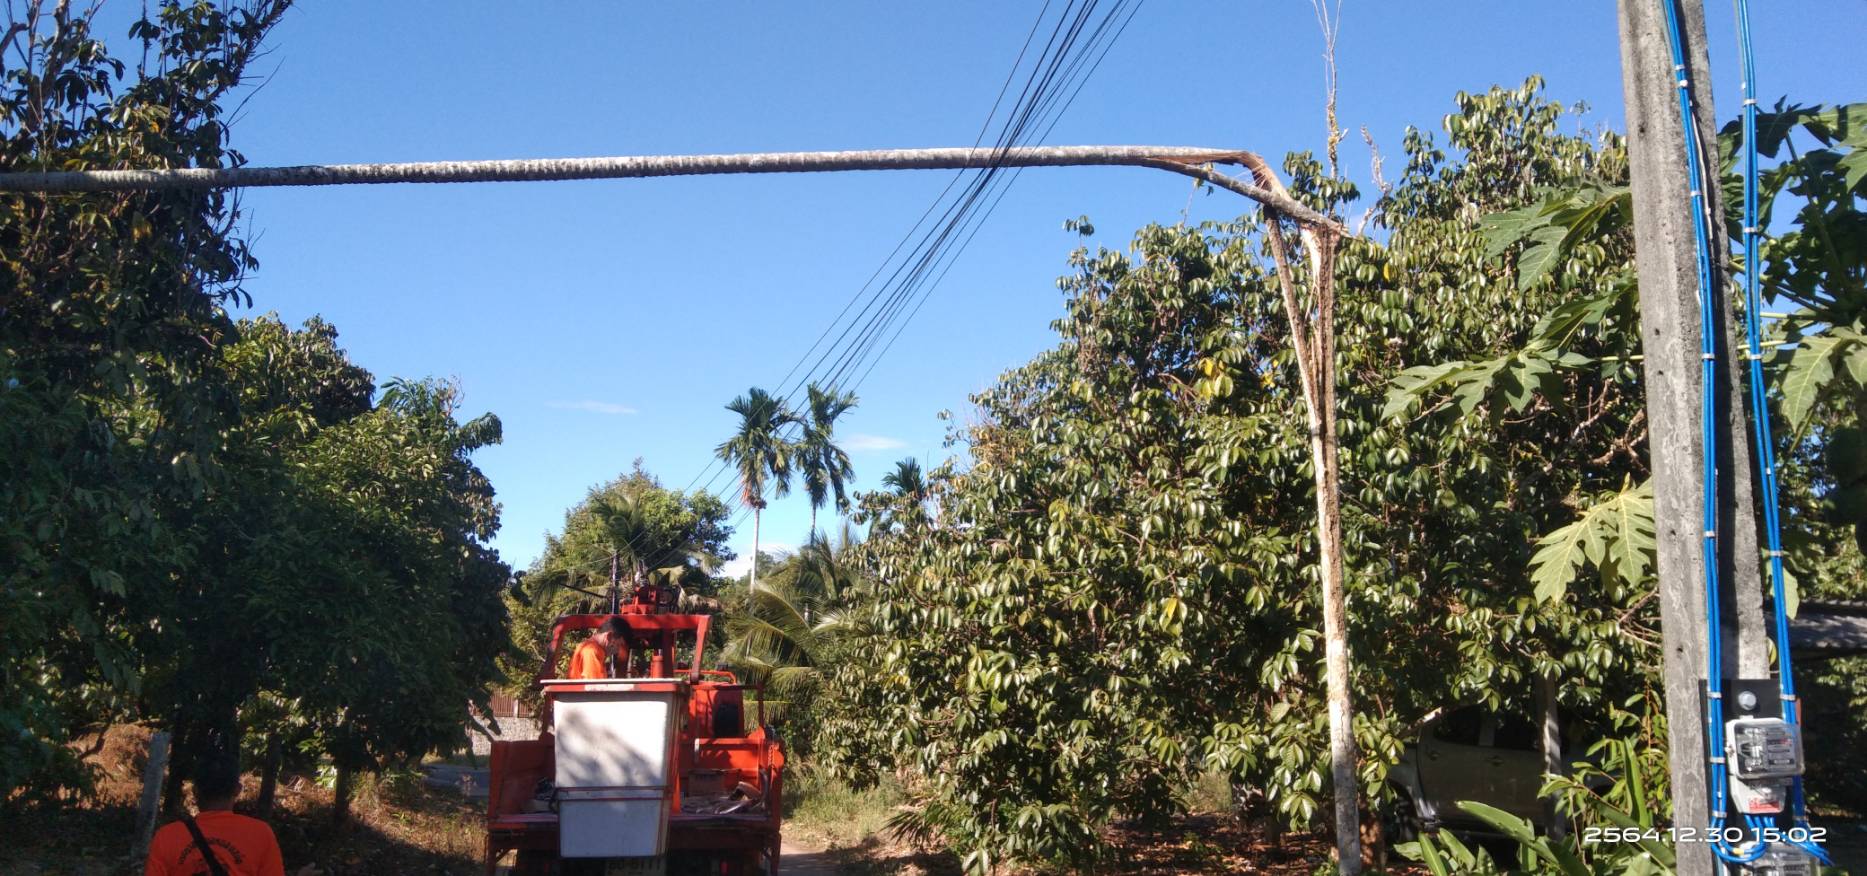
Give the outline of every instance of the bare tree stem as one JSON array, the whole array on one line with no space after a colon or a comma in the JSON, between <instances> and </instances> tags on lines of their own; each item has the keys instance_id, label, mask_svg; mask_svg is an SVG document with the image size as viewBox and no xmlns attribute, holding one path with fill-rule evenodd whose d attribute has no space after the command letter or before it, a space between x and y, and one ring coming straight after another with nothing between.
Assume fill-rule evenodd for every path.
<instances>
[{"instance_id":1,"label":"bare tree stem","mask_svg":"<svg viewBox=\"0 0 1867 876\"><path fill-rule=\"evenodd\" d=\"M403 183L458 183L666 177L673 176L1004 167L1076 166L1140 166L1166 170L1211 182L1271 207L1303 223L1335 227L1338 223L1286 195L1216 173L1209 165L1263 165L1262 159L1250 152L1202 147L1142 146L1049 146L1002 149L967 147L882 150L627 156L573 158L212 168L111 169L0 174L0 191L76 192L351 185Z\"/></svg>"}]
</instances>

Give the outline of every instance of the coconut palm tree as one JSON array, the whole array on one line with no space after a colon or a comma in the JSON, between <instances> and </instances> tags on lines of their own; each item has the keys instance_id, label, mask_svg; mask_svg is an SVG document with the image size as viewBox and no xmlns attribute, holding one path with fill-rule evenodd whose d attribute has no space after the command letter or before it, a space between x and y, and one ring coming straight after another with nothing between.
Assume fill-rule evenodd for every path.
<instances>
[{"instance_id":1,"label":"coconut palm tree","mask_svg":"<svg viewBox=\"0 0 1867 876\"><path fill-rule=\"evenodd\" d=\"M834 442L834 427L836 419L856 406L858 398L851 392L826 391L813 382L808 388L807 406L803 420L803 435L797 445L799 473L811 504L810 532L815 535L818 510L833 496L838 513L847 511L849 505L844 484L855 477L848 454Z\"/></svg>"},{"instance_id":2,"label":"coconut palm tree","mask_svg":"<svg viewBox=\"0 0 1867 876\"><path fill-rule=\"evenodd\" d=\"M909 527L925 517L924 504L928 491L922 468L916 459L910 457L897 461L894 470L881 477L881 485L887 489L869 495L881 500L879 506L871 509L875 516L875 526L884 532L899 523Z\"/></svg>"},{"instance_id":3,"label":"coconut palm tree","mask_svg":"<svg viewBox=\"0 0 1867 876\"><path fill-rule=\"evenodd\" d=\"M549 538L548 560L532 575L543 596L553 598L558 587L587 592L608 582L610 561L616 563L624 588L645 583L686 585L702 579L718 565L719 559L706 550L693 528L671 523L675 500L663 494L636 494L613 489L594 492L568 523L562 537Z\"/></svg>"},{"instance_id":4,"label":"coconut palm tree","mask_svg":"<svg viewBox=\"0 0 1867 876\"><path fill-rule=\"evenodd\" d=\"M815 533L792 559L797 571L792 590L832 606L844 604L861 579L862 573L853 560L852 551L861 543L846 519L842 525L838 540L833 543L827 533Z\"/></svg>"},{"instance_id":5,"label":"coconut palm tree","mask_svg":"<svg viewBox=\"0 0 1867 876\"><path fill-rule=\"evenodd\" d=\"M897 461L895 470L884 476L881 480L882 485L890 489L899 497L912 499L918 501L923 498L926 490L922 469L917 459L910 457Z\"/></svg>"},{"instance_id":6,"label":"coconut palm tree","mask_svg":"<svg viewBox=\"0 0 1867 876\"><path fill-rule=\"evenodd\" d=\"M814 535L805 547L784 561L766 586L728 609L725 626L728 640L721 662L739 671L747 681L764 685L769 696L766 706L780 716L794 707L809 705L828 665L839 658L839 644L851 627L853 616L845 611L848 595L862 575L851 554L858 541L846 524L840 540L834 546L826 535Z\"/></svg>"},{"instance_id":7,"label":"coconut palm tree","mask_svg":"<svg viewBox=\"0 0 1867 876\"><path fill-rule=\"evenodd\" d=\"M742 500L753 509L754 523L750 590L756 593L761 512L767 503L764 497L767 487L776 498L788 495L790 485L791 466L796 449L782 434L784 428L800 421L784 402L758 387L751 387L747 394L734 399L726 408L740 415L741 421L735 434L716 448L717 456L736 468L739 476Z\"/></svg>"},{"instance_id":8,"label":"coconut palm tree","mask_svg":"<svg viewBox=\"0 0 1867 876\"><path fill-rule=\"evenodd\" d=\"M813 602L781 582L748 594L743 610L728 612L726 627L728 642L721 657L722 663L738 671L746 682L765 686L766 707L780 717L794 705L809 702L830 660L832 649L838 637L848 628L848 618L840 611L818 609Z\"/></svg>"}]
</instances>

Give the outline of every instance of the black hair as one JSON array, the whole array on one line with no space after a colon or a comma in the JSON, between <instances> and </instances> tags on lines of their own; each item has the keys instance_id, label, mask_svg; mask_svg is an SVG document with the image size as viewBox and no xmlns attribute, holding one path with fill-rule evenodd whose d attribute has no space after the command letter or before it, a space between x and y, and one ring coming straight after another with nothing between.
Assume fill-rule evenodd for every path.
<instances>
[{"instance_id":1,"label":"black hair","mask_svg":"<svg viewBox=\"0 0 1867 876\"><path fill-rule=\"evenodd\" d=\"M618 617L612 615L604 620L600 626L599 631L607 633L614 637L621 638L626 636L629 631L627 624Z\"/></svg>"},{"instance_id":2,"label":"black hair","mask_svg":"<svg viewBox=\"0 0 1867 876\"><path fill-rule=\"evenodd\" d=\"M238 756L232 753L211 753L204 756L197 766L192 779L194 793L197 805L237 798L241 786L241 771Z\"/></svg>"}]
</instances>

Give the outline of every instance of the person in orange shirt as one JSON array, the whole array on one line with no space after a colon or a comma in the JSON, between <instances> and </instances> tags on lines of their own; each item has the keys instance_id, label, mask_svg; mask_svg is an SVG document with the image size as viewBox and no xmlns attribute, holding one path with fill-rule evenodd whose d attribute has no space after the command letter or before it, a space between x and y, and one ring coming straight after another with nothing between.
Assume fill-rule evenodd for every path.
<instances>
[{"instance_id":1,"label":"person in orange shirt","mask_svg":"<svg viewBox=\"0 0 1867 876\"><path fill-rule=\"evenodd\" d=\"M167 824L155 833L144 868L144 876L284 876L281 852L272 829L263 821L234 813L231 809L240 791L240 770L237 758L231 755L209 755L202 764L191 781L198 815ZM211 850L212 860L203 855L204 850ZM317 871L307 866L299 874Z\"/></svg>"},{"instance_id":2,"label":"person in orange shirt","mask_svg":"<svg viewBox=\"0 0 1867 876\"><path fill-rule=\"evenodd\" d=\"M628 627L618 618L613 616L606 619L589 638L578 647L572 656L567 677L571 679L609 678L608 662L625 640Z\"/></svg>"}]
</instances>

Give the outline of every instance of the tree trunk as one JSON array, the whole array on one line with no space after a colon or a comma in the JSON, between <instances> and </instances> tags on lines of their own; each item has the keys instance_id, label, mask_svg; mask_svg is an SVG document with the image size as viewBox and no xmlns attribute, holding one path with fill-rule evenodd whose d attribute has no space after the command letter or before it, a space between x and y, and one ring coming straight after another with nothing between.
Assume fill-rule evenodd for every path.
<instances>
[{"instance_id":1,"label":"tree trunk","mask_svg":"<svg viewBox=\"0 0 1867 876\"><path fill-rule=\"evenodd\" d=\"M350 820L350 807L353 791L354 769L339 765L336 770L332 819L333 824L340 827L348 824Z\"/></svg>"},{"instance_id":2,"label":"tree trunk","mask_svg":"<svg viewBox=\"0 0 1867 876\"><path fill-rule=\"evenodd\" d=\"M168 773L163 781L160 811L165 814L177 814L183 812L184 798L184 780L193 768L194 762L191 757L191 744L195 734L189 733L189 728L177 722L169 740Z\"/></svg>"},{"instance_id":3,"label":"tree trunk","mask_svg":"<svg viewBox=\"0 0 1867 876\"><path fill-rule=\"evenodd\" d=\"M1359 803L1358 756L1353 735L1349 661L1347 646L1336 417L1333 330L1334 295L1333 274L1335 239L1331 231L1302 226L1314 292L1313 311L1298 299L1279 216L1268 217L1266 232L1277 267L1278 282L1283 295L1308 423L1317 508L1318 572L1322 594L1323 633L1325 644L1325 682L1339 872L1352 876L1362 869ZM1253 167L1261 183L1281 188L1267 168Z\"/></svg>"},{"instance_id":4,"label":"tree trunk","mask_svg":"<svg viewBox=\"0 0 1867 876\"><path fill-rule=\"evenodd\" d=\"M757 594L757 579L759 552L760 525L762 510L754 505L754 527L751 566L748 590L748 594Z\"/></svg>"},{"instance_id":5,"label":"tree trunk","mask_svg":"<svg viewBox=\"0 0 1867 876\"><path fill-rule=\"evenodd\" d=\"M1316 474L1319 551L1325 648L1325 679L1340 872L1351 875L1360 871L1358 757L1352 728L1351 685L1346 633L1341 524L1339 510L1339 484L1333 394L1333 355L1319 359L1318 380L1322 388L1322 400L1310 402L1312 435L1312 461ZM1325 337L1325 318L1319 315L1319 336Z\"/></svg>"},{"instance_id":6,"label":"tree trunk","mask_svg":"<svg viewBox=\"0 0 1867 876\"><path fill-rule=\"evenodd\" d=\"M171 744L171 734L166 731L157 731L151 736L143 778L143 786L137 809L137 824L132 860L138 862L145 858L159 814L158 804L163 786L169 760Z\"/></svg>"},{"instance_id":7,"label":"tree trunk","mask_svg":"<svg viewBox=\"0 0 1867 876\"><path fill-rule=\"evenodd\" d=\"M1567 768L1562 751L1556 677L1552 672L1539 675L1536 684L1536 691L1541 717L1539 748L1543 757L1544 774L1549 775L1567 775ZM1545 802L1550 827L1548 832L1553 838L1560 839L1567 835L1568 824L1566 813L1557 795L1550 795Z\"/></svg>"},{"instance_id":8,"label":"tree trunk","mask_svg":"<svg viewBox=\"0 0 1867 876\"><path fill-rule=\"evenodd\" d=\"M258 819L265 820L269 819L273 811L276 793L277 780L282 764L282 742L277 730L268 734L265 758L262 768L261 782L256 806Z\"/></svg>"},{"instance_id":9,"label":"tree trunk","mask_svg":"<svg viewBox=\"0 0 1867 876\"><path fill-rule=\"evenodd\" d=\"M1216 164L1263 166L1262 158L1249 151L1199 147L1094 145L1090 146L976 147L806 152L627 156L582 158L247 167L25 172L0 174L0 191L124 191L411 183L511 182L716 175L1045 166L1134 166L1154 168L1202 179L1250 198L1306 224L1343 231L1339 223L1311 209L1278 188L1247 183L1210 170Z\"/></svg>"}]
</instances>

